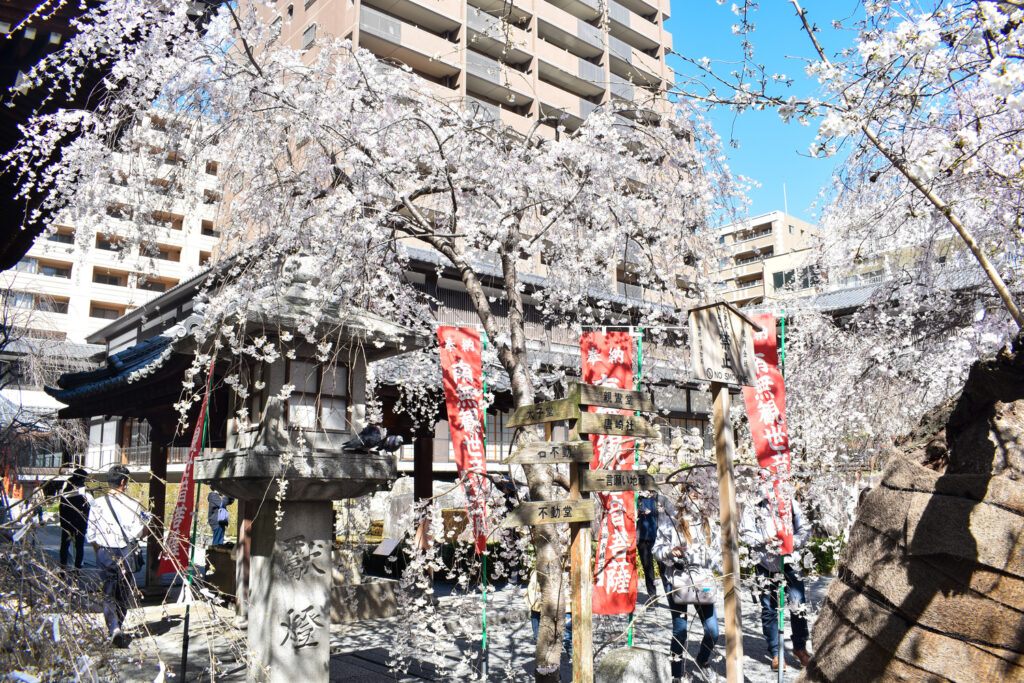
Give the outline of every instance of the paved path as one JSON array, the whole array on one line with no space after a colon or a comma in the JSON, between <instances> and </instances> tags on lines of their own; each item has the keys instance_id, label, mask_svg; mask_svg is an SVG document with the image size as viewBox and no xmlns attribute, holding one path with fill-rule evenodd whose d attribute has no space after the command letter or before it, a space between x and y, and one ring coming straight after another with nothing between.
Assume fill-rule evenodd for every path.
<instances>
[{"instance_id":1,"label":"paved path","mask_svg":"<svg viewBox=\"0 0 1024 683\"><path fill-rule=\"evenodd\" d=\"M358 683L386 680L415 681L479 680L480 596L446 596L439 599L441 620L431 625L412 605L405 614L389 619L349 623L332 627L331 681ZM533 679L533 636L519 589L507 588L488 595L488 619L489 635L488 681L528 681ZM217 681L245 681L243 632L234 628L230 609L210 608L204 605L192 609L190 653L187 680L209 680L210 661L216 661ZM143 661L122 669L123 680L153 681L161 659L176 671L181 654L183 605L146 607L130 617L133 625L143 625L155 635L137 638L129 652ZM746 593L743 604L745 680L766 683L779 680L768 664L767 649L760 631L759 611ZM668 653L671 620L668 608L656 607L638 616L634 624L634 645ZM626 618L597 616L595 620L595 646L608 642L603 651L625 644ZM704 677L694 674L693 681L725 679L724 635L711 671ZM687 645L690 656L695 656L702 631L699 620L691 620ZM828 581L819 579L808 584L811 599L819 603ZM402 651L419 653L401 666L402 673L396 673L394 654ZM790 655L785 680L795 680L798 663ZM563 657L562 679L572 680L568 655Z\"/></svg>"},{"instance_id":2,"label":"paved path","mask_svg":"<svg viewBox=\"0 0 1024 683\"><path fill-rule=\"evenodd\" d=\"M383 680L412 681L480 680L481 594L451 595L451 587L438 585L439 619L431 623L411 599L398 617L331 626L331 680L349 683L369 683ZM173 672L179 669L184 629L185 605L149 605L131 612L127 622L137 635L121 661L111 662L116 671L112 678L127 681L154 681L162 663ZM190 609L190 646L186 677L174 681L244 681L246 654L243 631L235 628L233 613L229 608L197 605ZM488 594L488 681L533 681L533 636L520 587L507 587ZM779 674L770 670L766 646L760 630L760 608L746 589L742 598L744 662L746 680L756 683L776 682ZM640 612L634 622L634 646L668 652L672 618L661 597L659 605ZM598 660L608 650L625 645L626 617L595 616L595 645ZM692 680L725 680L724 631L713 664L705 677L695 675ZM687 645L690 656L695 656L702 633L700 621L691 615ZM49 526L36 537L45 550L55 554L60 532ZM821 603L829 580L819 579L808 582L808 595L813 607ZM794 680L799 669L796 660L790 655L785 680ZM86 550L85 575L96 572L91 549ZM570 660L565 654L562 664L562 680L571 680ZM393 659L396 652L416 652L417 656L400 663ZM647 594L640 592L641 603L647 603Z\"/></svg>"}]
</instances>

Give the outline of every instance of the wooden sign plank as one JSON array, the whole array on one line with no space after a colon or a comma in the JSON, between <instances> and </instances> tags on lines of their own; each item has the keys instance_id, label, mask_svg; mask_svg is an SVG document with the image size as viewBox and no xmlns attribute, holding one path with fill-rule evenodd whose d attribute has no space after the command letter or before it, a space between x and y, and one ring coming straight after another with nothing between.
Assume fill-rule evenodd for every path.
<instances>
[{"instance_id":1,"label":"wooden sign plank","mask_svg":"<svg viewBox=\"0 0 1024 683\"><path fill-rule=\"evenodd\" d=\"M529 444L512 454L509 458L505 460L505 464L553 464L577 462L590 463L593 458L593 444L589 441L550 442L540 441Z\"/></svg>"},{"instance_id":2,"label":"wooden sign plank","mask_svg":"<svg viewBox=\"0 0 1024 683\"><path fill-rule=\"evenodd\" d=\"M575 398L580 405L610 407L641 412L658 412L653 400L645 392L619 389L586 384L575 383L570 390L570 397Z\"/></svg>"},{"instance_id":3,"label":"wooden sign plank","mask_svg":"<svg viewBox=\"0 0 1024 683\"><path fill-rule=\"evenodd\" d=\"M578 419L580 412L578 404L574 399L560 399L517 408L505 426L511 428L527 425Z\"/></svg>"},{"instance_id":4,"label":"wooden sign plank","mask_svg":"<svg viewBox=\"0 0 1024 683\"><path fill-rule=\"evenodd\" d=\"M689 313L691 369L697 379L730 384L753 386L755 378L755 360L753 345L754 324L740 312L724 303L691 309Z\"/></svg>"},{"instance_id":5,"label":"wooden sign plank","mask_svg":"<svg viewBox=\"0 0 1024 683\"><path fill-rule=\"evenodd\" d=\"M607 434L632 437L647 438L660 438L662 434L645 419L638 416L582 412L579 424L579 434Z\"/></svg>"},{"instance_id":6,"label":"wooden sign plank","mask_svg":"<svg viewBox=\"0 0 1024 683\"><path fill-rule=\"evenodd\" d=\"M590 522L595 518L594 499L589 499L570 500L529 502L522 503L509 513L502 523L503 527L573 522Z\"/></svg>"},{"instance_id":7,"label":"wooden sign plank","mask_svg":"<svg viewBox=\"0 0 1024 683\"><path fill-rule=\"evenodd\" d=\"M664 481L664 475L654 475L633 470L622 470L598 469L580 471L580 490L585 491L605 491L656 490Z\"/></svg>"}]
</instances>

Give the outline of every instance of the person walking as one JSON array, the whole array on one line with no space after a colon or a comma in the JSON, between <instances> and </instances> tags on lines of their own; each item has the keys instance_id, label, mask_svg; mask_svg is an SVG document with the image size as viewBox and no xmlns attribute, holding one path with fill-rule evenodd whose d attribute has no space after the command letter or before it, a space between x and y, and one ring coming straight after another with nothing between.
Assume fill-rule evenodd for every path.
<instances>
[{"instance_id":1,"label":"person walking","mask_svg":"<svg viewBox=\"0 0 1024 683\"><path fill-rule=\"evenodd\" d=\"M83 566L85 541L91 497L85 486L88 472L78 467L63 484L59 499L59 516L61 532L59 551L59 559L61 566L68 566L71 545L73 544L75 553L74 568L79 569Z\"/></svg>"},{"instance_id":2,"label":"person walking","mask_svg":"<svg viewBox=\"0 0 1024 683\"><path fill-rule=\"evenodd\" d=\"M659 517L658 508L658 498L654 492L645 492L639 499L638 513L639 519L637 526L637 552L644 574L648 597L651 602L657 598L655 575L655 560L653 556L653 549L657 536L657 530ZM665 568L658 562L659 575L665 580Z\"/></svg>"},{"instance_id":3,"label":"person walking","mask_svg":"<svg viewBox=\"0 0 1024 683\"><path fill-rule=\"evenodd\" d=\"M662 563L666 573L669 608L672 616L671 667L673 681L681 680L684 668L683 655L687 633L687 612L691 604L701 620L704 633L696 660L696 666L702 669L707 666L720 635L715 605L718 582L714 572L721 572L720 544L716 542L710 523L706 518L693 525L682 507L688 504L694 509L694 520L699 515L698 498L692 493L677 504L673 513L660 516L653 551L655 558Z\"/></svg>"},{"instance_id":4,"label":"person walking","mask_svg":"<svg viewBox=\"0 0 1024 683\"><path fill-rule=\"evenodd\" d=\"M234 499L226 495L211 491L208 495L208 523L212 532L212 546L218 546L224 543L226 531L230 518L230 514L227 508L234 502Z\"/></svg>"},{"instance_id":5,"label":"person walking","mask_svg":"<svg viewBox=\"0 0 1024 683\"><path fill-rule=\"evenodd\" d=\"M748 505L743 512L739 534L740 540L747 545L756 564L755 571L760 592L762 631L768 646L772 670L778 670L780 654L779 645L778 606L778 592L784 577L789 603L797 607L805 603L805 585L801 575L794 563L783 563L780 555L779 520L773 505L766 499L762 499L755 505ZM804 668L810 663L811 655L806 648L809 635L807 620L800 609L791 609L790 616L793 654ZM792 499L792 512L793 546L796 551L805 546L809 536L809 528L804 519L799 503Z\"/></svg>"},{"instance_id":6,"label":"person walking","mask_svg":"<svg viewBox=\"0 0 1024 683\"><path fill-rule=\"evenodd\" d=\"M134 574L140 567L133 566L136 542L145 534L148 515L137 501L128 496L126 490L130 475L128 468L120 464L110 467L107 477L110 489L106 496L93 502L89 511L86 539L92 546L95 552L103 583L103 616L114 647L127 647L127 639L121 629L127 610L134 605L137 589Z\"/></svg>"}]
</instances>

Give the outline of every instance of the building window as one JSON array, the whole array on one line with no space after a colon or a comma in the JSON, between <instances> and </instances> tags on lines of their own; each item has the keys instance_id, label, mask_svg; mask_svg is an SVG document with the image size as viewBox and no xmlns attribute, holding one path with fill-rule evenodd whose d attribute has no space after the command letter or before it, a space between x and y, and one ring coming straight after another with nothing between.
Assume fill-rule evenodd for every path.
<instances>
[{"instance_id":1,"label":"building window","mask_svg":"<svg viewBox=\"0 0 1024 683\"><path fill-rule=\"evenodd\" d=\"M316 37L316 24L314 23L305 29L302 36L302 49L309 49L314 44Z\"/></svg>"},{"instance_id":2,"label":"building window","mask_svg":"<svg viewBox=\"0 0 1024 683\"><path fill-rule=\"evenodd\" d=\"M94 271L93 282L101 284L123 287L126 286L126 279L124 275Z\"/></svg>"},{"instance_id":3,"label":"building window","mask_svg":"<svg viewBox=\"0 0 1024 683\"><path fill-rule=\"evenodd\" d=\"M795 230L794 226L793 225L789 225L788 227L790 235L791 234L793 234Z\"/></svg>"},{"instance_id":4,"label":"building window","mask_svg":"<svg viewBox=\"0 0 1024 683\"><path fill-rule=\"evenodd\" d=\"M773 285L776 290L791 286L798 290L803 289L807 289L818 284L819 280L818 274L810 266L797 269L792 269L773 273Z\"/></svg>"},{"instance_id":5,"label":"building window","mask_svg":"<svg viewBox=\"0 0 1024 683\"><path fill-rule=\"evenodd\" d=\"M48 241L64 244L74 244L74 235L70 232L55 232L47 236Z\"/></svg>"},{"instance_id":6,"label":"building window","mask_svg":"<svg viewBox=\"0 0 1024 683\"><path fill-rule=\"evenodd\" d=\"M219 237L219 233L214 227L213 221L209 220L203 220L201 226L201 234L205 236Z\"/></svg>"},{"instance_id":7,"label":"building window","mask_svg":"<svg viewBox=\"0 0 1024 683\"><path fill-rule=\"evenodd\" d=\"M120 251L120 246L117 240L108 238L102 235L97 235L96 242L96 248L101 250L112 251Z\"/></svg>"},{"instance_id":8,"label":"building window","mask_svg":"<svg viewBox=\"0 0 1024 683\"><path fill-rule=\"evenodd\" d=\"M140 289L156 292L164 292L168 289L168 285L166 283L159 280L146 280L139 282L138 287Z\"/></svg>"},{"instance_id":9,"label":"building window","mask_svg":"<svg viewBox=\"0 0 1024 683\"><path fill-rule=\"evenodd\" d=\"M35 295L28 293L8 290L6 293L7 304L10 306L20 308L31 309L35 308Z\"/></svg>"},{"instance_id":10,"label":"building window","mask_svg":"<svg viewBox=\"0 0 1024 683\"><path fill-rule=\"evenodd\" d=\"M102 319L113 320L119 318L122 314L122 309L107 305L92 303L90 309L90 317Z\"/></svg>"},{"instance_id":11,"label":"building window","mask_svg":"<svg viewBox=\"0 0 1024 683\"><path fill-rule=\"evenodd\" d=\"M293 360L288 363L288 383L294 385L295 389L289 398L288 421L291 427L306 429L321 429L325 431L348 431L347 420L347 368L343 366L326 367L313 362Z\"/></svg>"},{"instance_id":12,"label":"building window","mask_svg":"<svg viewBox=\"0 0 1024 683\"><path fill-rule=\"evenodd\" d=\"M218 161L207 161L205 169L205 172L210 175L216 176L218 172Z\"/></svg>"},{"instance_id":13,"label":"building window","mask_svg":"<svg viewBox=\"0 0 1024 683\"><path fill-rule=\"evenodd\" d=\"M286 13L289 20L293 19L294 13L294 6L290 4L287 9Z\"/></svg>"},{"instance_id":14,"label":"building window","mask_svg":"<svg viewBox=\"0 0 1024 683\"><path fill-rule=\"evenodd\" d=\"M18 261L14 268L14 271L33 274L37 272L38 264L38 260L30 257L25 257Z\"/></svg>"},{"instance_id":15,"label":"building window","mask_svg":"<svg viewBox=\"0 0 1024 683\"><path fill-rule=\"evenodd\" d=\"M42 263L39 266L38 272L43 275L51 277L58 277L68 279L71 277L71 266L68 264Z\"/></svg>"},{"instance_id":16,"label":"building window","mask_svg":"<svg viewBox=\"0 0 1024 683\"><path fill-rule=\"evenodd\" d=\"M68 311L68 300L64 299L54 299L38 296L36 298L36 308L41 311L45 312L66 314Z\"/></svg>"}]
</instances>

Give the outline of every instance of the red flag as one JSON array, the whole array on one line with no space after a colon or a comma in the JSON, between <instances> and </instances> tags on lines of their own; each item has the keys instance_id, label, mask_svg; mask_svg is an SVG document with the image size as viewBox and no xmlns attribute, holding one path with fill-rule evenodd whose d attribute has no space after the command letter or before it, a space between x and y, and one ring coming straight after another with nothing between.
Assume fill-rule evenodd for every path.
<instances>
[{"instance_id":1,"label":"red flag","mask_svg":"<svg viewBox=\"0 0 1024 683\"><path fill-rule=\"evenodd\" d=\"M628 491L596 494L604 511L595 567L595 583L593 597L593 613L598 614L623 614L633 612L636 604L638 577L636 566L636 518L635 493ZM621 389L633 389L633 340L628 332L591 333L581 335L582 378L585 383ZM594 446L594 457L590 468L633 470L635 439L614 435L590 435L590 439ZM630 411L613 408L590 406L589 412L619 415L633 415Z\"/></svg>"},{"instance_id":2,"label":"red flag","mask_svg":"<svg viewBox=\"0 0 1024 683\"><path fill-rule=\"evenodd\" d=\"M756 386L743 388L745 404L758 463L763 469L762 474L766 498L773 499L778 535L782 542L781 553L785 555L793 552L793 537L791 501L787 491L791 468L788 434L785 418L785 394L784 381L778 366L778 355L776 346L775 317L772 313L751 316L763 329L754 335L754 346L756 361Z\"/></svg>"},{"instance_id":3,"label":"red flag","mask_svg":"<svg viewBox=\"0 0 1024 683\"><path fill-rule=\"evenodd\" d=\"M467 511L473 526L476 551L481 553L486 551L486 468L484 422L482 406L482 366L480 336L476 328L439 327L437 332L440 345L440 356L449 427L457 467L467 499Z\"/></svg>"},{"instance_id":4,"label":"red flag","mask_svg":"<svg viewBox=\"0 0 1024 683\"><path fill-rule=\"evenodd\" d=\"M190 550L190 530L193 518L193 503L195 495L194 462L202 446L209 393L209 384L208 382L197 420L185 467L180 484L176 503L165 548L162 554L157 572L159 574L181 571L188 567ZM212 362L210 372L214 371Z\"/></svg>"}]
</instances>

